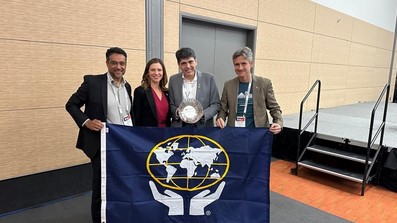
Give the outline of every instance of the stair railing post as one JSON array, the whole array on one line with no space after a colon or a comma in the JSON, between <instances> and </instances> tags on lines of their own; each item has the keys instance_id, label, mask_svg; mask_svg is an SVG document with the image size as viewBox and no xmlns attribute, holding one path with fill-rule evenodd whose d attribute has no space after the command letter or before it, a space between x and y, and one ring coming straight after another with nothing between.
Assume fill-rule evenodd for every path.
<instances>
[{"instance_id":1,"label":"stair railing post","mask_svg":"<svg viewBox=\"0 0 397 223\"><path fill-rule=\"evenodd\" d=\"M366 155L365 165L362 184L361 194L363 197L369 174L369 172L372 168L373 167L369 168L368 164L369 162L370 150L379 135L379 130L381 130L380 133L380 139L379 144L382 148L383 140L387 112L388 104L388 94L390 86L388 82L384 87L381 93L372 110L371 114L371 118L370 122L368 139ZM386 94L384 109L383 113L382 122L375 135L372 139L373 128L375 116L375 114L380 103L385 94ZM372 161L371 165L374 165L375 162L376 164L376 159L377 157L375 156L373 161Z\"/></svg>"},{"instance_id":2,"label":"stair railing post","mask_svg":"<svg viewBox=\"0 0 397 223\"><path fill-rule=\"evenodd\" d=\"M314 84L313 84L311 88L300 103L299 124L298 131L297 146L297 150L295 166L295 170L291 169L291 173L292 172L296 175L298 175L298 165L299 161L303 155L304 152L306 148L304 149L302 153L300 153L301 147L301 137L304 132L310 124L311 123L313 122L313 117L315 121L314 133L309 142L311 142L315 137L317 133L318 116L321 87L321 82L320 80L316 80ZM315 114L310 120L304 128L302 129L303 106L306 101L316 86L317 84L318 86L317 98L316 103L316 110Z\"/></svg>"},{"instance_id":3,"label":"stair railing post","mask_svg":"<svg viewBox=\"0 0 397 223\"><path fill-rule=\"evenodd\" d=\"M318 90L317 94L316 109L315 127L314 131L315 135L317 133L318 119L319 109L320 97L321 85L321 81L317 80L318 82Z\"/></svg>"}]
</instances>

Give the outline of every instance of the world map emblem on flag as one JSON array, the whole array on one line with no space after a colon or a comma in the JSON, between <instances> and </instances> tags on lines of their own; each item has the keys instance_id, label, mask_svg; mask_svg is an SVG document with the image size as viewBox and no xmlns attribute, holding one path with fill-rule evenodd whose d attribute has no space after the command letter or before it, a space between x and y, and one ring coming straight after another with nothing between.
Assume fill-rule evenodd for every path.
<instances>
[{"instance_id":1,"label":"world map emblem on flag","mask_svg":"<svg viewBox=\"0 0 397 223\"><path fill-rule=\"evenodd\" d=\"M184 215L183 199L176 191L202 191L191 198L189 215L204 215L204 208L219 198L226 183L221 181L227 173L229 168L229 158L224 148L214 140L204 136L196 135L180 135L168 139L156 145L149 154L147 161L147 168L149 173L155 181L165 188L174 189L166 191L167 195L161 195L153 182L149 182L154 198L169 207L169 215ZM207 190L202 190L215 185L220 184L217 190L212 194Z\"/></svg>"}]
</instances>

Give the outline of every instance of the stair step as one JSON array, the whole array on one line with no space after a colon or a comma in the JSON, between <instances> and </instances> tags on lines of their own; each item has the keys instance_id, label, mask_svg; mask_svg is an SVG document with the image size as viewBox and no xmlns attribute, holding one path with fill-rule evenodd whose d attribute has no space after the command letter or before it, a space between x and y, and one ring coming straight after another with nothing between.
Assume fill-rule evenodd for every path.
<instances>
[{"instance_id":1,"label":"stair step","mask_svg":"<svg viewBox=\"0 0 397 223\"><path fill-rule=\"evenodd\" d=\"M317 145L314 145L307 147L307 150L324 154L336 157L361 163L365 163L366 157L367 156L363 155L346 151L336 149L325 146ZM373 160L373 157L369 157L368 164L371 165Z\"/></svg>"},{"instance_id":2,"label":"stair step","mask_svg":"<svg viewBox=\"0 0 397 223\"><path fill-rule=\"evenodd\" d=\"M298 161L298 165L321 172L325 173L342 178L356 182L361 183L363 182L363 174L353 172L349 172L349 171L336 168L328 166L308 160L303 160L299 162Z\"/></svg>"},{"instance_id":3,"label":"stair step","mask_svg":"<svg viewBox=\"0 0 397 223\"><path fill-rule=\"evenodd\" d=\"M365 149L367 148L367 142L360 141L353 139L334 136L318 133L317 132L316 138L338 143L345 143L345 140L348 140L350 146L351 145L356 146ZM376 150L379 148L379 144L374 143L371 147L371 149Z\"/></svg>"}]
</instances>

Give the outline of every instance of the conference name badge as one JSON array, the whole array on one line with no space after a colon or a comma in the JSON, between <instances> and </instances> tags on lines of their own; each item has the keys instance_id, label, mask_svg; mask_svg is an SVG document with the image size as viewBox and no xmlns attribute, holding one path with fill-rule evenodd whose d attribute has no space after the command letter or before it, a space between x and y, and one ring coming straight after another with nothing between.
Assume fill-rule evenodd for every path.
<instances>
[{"instance_id":1,"label":"conference name badge","mask_svg":"<svg viewBox=\"0 0 397 223\"><path fill-rule=\"evenodd\" d=\"M235 127L245 127L245 116L237 116L236 119L235 123Z\"/></svg>"},{"instance_id":2,"label":"conference name badge","mask_svg":"<svg viewBox=\"0 0 397 223\"><path fill-rule=\"evenodd\" d=\"M132 115L128 114L124 116L123 119L124 125L128 126L132 126L133 125L132 122L131 116Z\"/></svg>"}]
</instances>

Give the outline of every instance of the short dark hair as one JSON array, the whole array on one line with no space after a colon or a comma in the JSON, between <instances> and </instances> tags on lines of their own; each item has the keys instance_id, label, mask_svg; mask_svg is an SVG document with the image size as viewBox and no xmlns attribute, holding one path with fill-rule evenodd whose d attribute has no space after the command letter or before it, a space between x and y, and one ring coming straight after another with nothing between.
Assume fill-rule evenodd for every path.
<instances>
[{"instance_id":1,"label":"short dark hair","mask_svg":"<svg viewBox=\"0 0 397 223\"><path fill-rule=\"evenodd\" d=\"M110 56L113 54L120 54L124 55L127 60L127 54L122 48L116 47L113 47L109 48L106 52L106 61L108 61Z\"/></svg>"},{"instance_id":2,"label":"short dark hair","mask_svg":"<svg viewBox=\"0 0 397 223\"><path fill-rule=\"evenodd\" d=\"M181 48L177 51L176 51L175 55L177 59L178 65L179 63L182 59L187 59L191 57L194 57L192 58L196 59L196 56L194 50L190 48L186 47L182 48Z\"/></svg>"}]
</instances>

